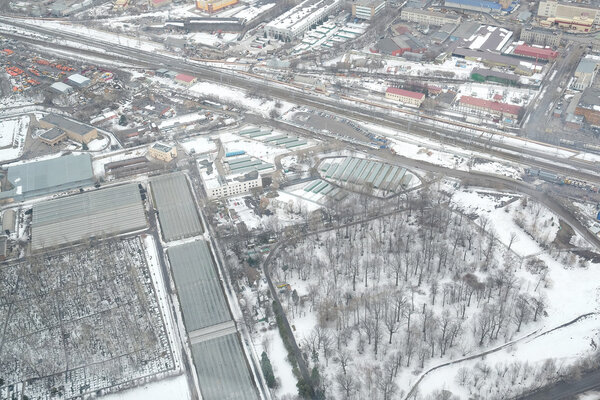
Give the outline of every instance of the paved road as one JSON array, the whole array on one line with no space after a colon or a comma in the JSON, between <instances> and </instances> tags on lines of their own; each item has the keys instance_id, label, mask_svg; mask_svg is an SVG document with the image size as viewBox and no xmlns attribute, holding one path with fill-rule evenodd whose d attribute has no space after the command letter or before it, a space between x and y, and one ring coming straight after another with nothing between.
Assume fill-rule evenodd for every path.
<instances>
[{"instance_id":1,"label":"paved road","mask_svg":"<svg viewBox=\"0 0 600 400\"><path fill-rule=\"evenodd\" d=\"M600 370L597 370L584 375L578 380L571 382L562 382L553 386L548 387L530 395L519 397L518 400L559 400L566 399L579 394L596 389L600 389Z\"/></svg>"}]
</instances>

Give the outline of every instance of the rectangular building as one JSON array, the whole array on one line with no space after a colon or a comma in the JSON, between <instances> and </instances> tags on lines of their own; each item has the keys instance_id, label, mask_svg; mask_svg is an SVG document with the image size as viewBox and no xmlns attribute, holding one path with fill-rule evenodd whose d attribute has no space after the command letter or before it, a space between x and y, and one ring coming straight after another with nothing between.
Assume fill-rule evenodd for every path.
<instances>
[{"instance_id":1,"label":"rectangular building","mask_svg":"<svg viewBox=\"0 0 600 400\"><path fill-rule=\"evenodd\" d=\"M444 6L448 8L452 8L488 13L499 13L502 11L502 7L499 3L490 1L482 0L444 0Z\"/></svg>"},{"instance_id":2,"label":"rectangular building","mask_svg":"<svg viewBox=\"0 0 600 400\"><path fill-rule=\"evenodd\" d=\"M174 79L179 83L183 84L187 86L190 86L197 82L197 78L193 76L181 73L176 75Z\"/></svg>"},{"instance_id":3,"label":"rectangular building","mask_svg":"<svg viewBox=\"0 0 600 400\"><path fill-rule=\"evenodd\" d=\"M462 96L459 101L460 105L467 108L489 113L495 116L503 118L518 119L522 108L519 106L493 101L467 96Z\"/></svg>"},{"instance_id":4,"label":"rectangular building","mask_svg":"<svg viewBox=\"0 0 600 400\"><path fill-rule=\"evenodd\" d=\"M352 17L365 20L371 20L382 11L384 10L386 3L384 0L366 0L364 1L359 1L352 3Z\"/></svg>"},{"instance_id":5,"label":"rectangular building","mask_svg":"<svg viewBox=\"0 0 600 400\"><path fill-rule=\"evenodd\" d=\"M238 0L196 0L196 8L206 12L211 13L217 12L225 8L238 3Z\"/></svg>"},{"instance_id":6,"label":"rectangular building","mask_svg":"<svg viewBox=\"0 0 600 400\"><path fill-rule=\"evenodd\" d=\"M136 184L131 183L98 190L94 190L66 197L41 202L34 204L31 228L31 247L33 251L54 248L69 244L86 241L93 238L100 239L124 233L143 230L147 228L147 221L139 189Z\"/></svg>"},{"instance_id":7,"label":"rectangular building","mask_svg":"<svg viewBox=\"0 0 600 400\"><path fill-rule=\"evenodd\" d=\"M285 41L291 41L300 37L314 25L323 21L332 13L341 7L342 0L323 0L315 2L312 0L306 0L268 23L265 27L265 31L269 37L273 37Z\"/></svg>"},{"instance_id":8,"label":"rectangular building","mask_svg":"<svg viewBox=\"0 0 600 400\"><path fill-rule=\"evenodd\" d=\"M573 88L580 90L584 90L592 85L593 82L600 63L600 60L586 57L581 59L578 65L574 74L576 79L573 83Z\"/></svg>"},{"instance_id":9,"label":"rectangular building","mask_svg":"<svg viewBox=\"0 0 600 400\"><path fill-rule=\"evenodd\" d=\"M539 2L538 13L538 17L546 18L549 23L558 25L562 27L566 27L572 30L583 31L585 32L590 30L592 26L600 24L600 8L597 3L594 5L579 4L574 2L566 3L561 3L555 0L543 0Z\"/></svg>"},{"instance_id":10,"label":"rectangular building","mask_svg":"<svg viewBox=\"0 0 600 400\"><path fill-rule=\"evenodd\" d=\"M39 135L39 139L44 143L49 144L47 145L53 146L66 139L68 134L61 129L55 127Z\"/></svg>"},{"instance_id":11,"label":"rectangular building","mask_svg":"<svg viewBox=\"0 0 600 400\"><path fill-rule=\"evenodd\" d=\"M562 31L528 27L521 30L520 36L520 40L529 43L536 45L545 46L559 47L562 39Z\"/></svg>"},{"instance_id":12,"label":"rectangular building","mask_svg":"<svg viewBox=\"0 0 600 400\"><path fill-rule=\"evenodd\" d=\"M583 117L588 124L595 126L600 126L600 89L596 88L588 87L583 92L575 109L575 115L583 116Z\"/></svg>"},{"instance_id":13,"label":"rectangular building","mask_svg":"<svg viewBox=\"0 0 600 400\"><path fill-rule=\"evenodd\" d=\"M451 24L455 25L459 23L461 19L460 16L440 12L409 8L403 8L401 14L401 19L405 21L413 22L425 25L430 25L441 26L447 24Z\"/></svg>"},{"instance_id":14,"label":"rectangular building","mask_svg":"<svg viewBox=\"0 0 600 400\"><path fill-rule=\"evenodd\" d=\"M513 50L514 54L520 55L528 57L537 59L550 60L556 59L558 56L558 52L554 51L549 48L543 48L530 46L526 44L520 44Z\"/></svg>"},{"instance_id":15,"label":"rectangular building","mask_svg":"<svg viewBox=\"0 0 600 400\"><path fill-rule=\"evenodd\" d=\"M88 78L79 74L72 74L74 75L70 75L67 79L70 84L76 87L83 88L88 86L91 82L92 81Z\"/></svg>"},{"instance_id":16,"label":"rectangular building","mask_svg":"<svg viewBox=\"0 0 600 400\"><path fill-rule=\"evenodd\" d=\"M163 143L157 142L149 147L149 155L154 158L166 162L170 162L177 157L177 150L175 146L165 144Z\"/></svg>"},{"instance_id":17,"label":"rectangular building","mask_svg":"<svg viewBox=\"0 0 600 400\"><path fill-rule=\"evenodd\" d=\"M21 200L84 187L93 185L95 180L92 168L91 156L87 153L75 155L72 154L45 160L30 162L16 165L8 167L7 179L14 187L14 196L15 200Z\"/></svg>"},{"instance_id":18,"label":"rectangular building","mask_svg":"<svg viewBox=\"0 0 600 400\"><path fill-rule=\"evenodd\" d=\"M39 120L39 124L42 128L49 129L57 127L64 131L70 139L82 144L86 144L98 137L98 133L95 127L72 120L57 114L48 114Z\"/></svg>"},{"instance_id":19,"label":"rectangular building","mask_svg":"<svg viewBox=\"0 0 600 400\"><path fill-rule=\"evenodd\" d=\"M392 87L386 89L385 98L397 101L406 104L414 105L420 107L425 98L425 94Z\"/></svg>"},{"instance_id":20,"label":"rectangular building","mask_svg":"<svg viewBox=\"0 0 600 400\"><path fill-rule=\"evenodd\" d=\"M226 177L219 175L213 170L212 175L204 172L202 176L204 185L208 198L212 199L219 198L225 198L231 196L244 194L255 188L262 186L262 180L258 171L251 171L247 173Z\"/></svg>"},{"instance_id":21,"label":"rectangular building","mask_svg":"<svg viewBox=\"0 0 600 400\"><path fill-rule=\"evenodd\" d=\"M161 229L164 240L168 242L198 235L203 234L203 229L198 212L195 201L192 195L186 176L181 172L174 173L157 176L150 179L150 184L153 202L158 212Z\"/></svg>"}]
</instances>

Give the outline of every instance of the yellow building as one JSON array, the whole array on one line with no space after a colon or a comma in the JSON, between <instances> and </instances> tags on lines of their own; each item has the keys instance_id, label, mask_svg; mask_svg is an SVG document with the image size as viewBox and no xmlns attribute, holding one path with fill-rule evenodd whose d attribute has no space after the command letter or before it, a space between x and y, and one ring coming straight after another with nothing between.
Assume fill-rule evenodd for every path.
<instances>
[{"instance_id":1,"label":"yellow building","mask_svg":"<svg viewBox=\"0 0 600 400\"><path fill-rule=\"evenodd\" d=\"M237 4L239 0L196 0L196 7L201 10L205 11L209 13L213 13L232 5Z\"/></svg>"},{"instance_id":2,"label":"yellow building","mask_svg":"<svg viewBox=\"0 0 600 400\"><path fill-rule=\"evenodd\" d=\"M401 103L413 105L420 107L426 96L422 93L414 92L402 89L390 87L386 91L385 98L397 101Z\"/></svg>"},{"instance_id":3,"label":"yellow building","mask_svg":"<svg viewBox=\"0 0 600 400\"><path fill-rule=\"evenodd\" d=\"M38 121L41 128L47 129L58 128L66 133L67 136L72 140L82 144L86 144L98 137L98 133L95 127L72 120L56 114L48 114Z\"/></svg>"},{"instance_id":4,"label":"yellow building","mask_svg":"<svg viewBox=\"0 0 600 400\"><path fill-rule=\"evenodd\" d=\"M177 151L175 147L176 146L172 146L158 142L149 147L149 155L153 158L166 162L170 162L177 157Z\"/></svg>"}]
</instances>

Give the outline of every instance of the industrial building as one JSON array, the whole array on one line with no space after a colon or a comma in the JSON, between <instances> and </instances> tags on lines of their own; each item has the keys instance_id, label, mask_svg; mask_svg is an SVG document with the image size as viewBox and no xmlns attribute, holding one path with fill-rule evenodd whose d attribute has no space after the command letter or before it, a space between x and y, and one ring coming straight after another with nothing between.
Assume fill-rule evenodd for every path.
<instances>
[{"instance_id":1,"label":"industrial building","mask_svg":"<svg viewBox=\"0 0 600 400\"><path fill-rule=\"evenodd\" d=\"M575 80L573 83L573 88L580 90L584 90L592 85L594 81L600 62L600 59L598 59L587 57L583 57L580 61L578 65L574 74Z\"/></svg>"},{"instance_id":2,"label":"industrial building","mask_svg":"<svg viewBox=\"0 0 600 400\"><path fill-rule=\"evenodd\" d=\"M67 79L69 83L73 86L80 88L82 88L86 87L91 83L90 79L79 74L72 74L74 75L70 75Z\"/></svg>"},{"instance_id":3,"label":"industrial building","mask_svg":"<svg viewBox=\"0 0 600 400\"><path fill-rule=\"evenodd\" d=\"M479 61L488 67L504 67L509 68L519 75L533 75L534 69L532 63L524 63L520 60L514 57L495 53L473 50L466 48L456 48L452 54L457 57L461 57L473 61Z\"/></svg>"},{"instance_id":4,"label":"industrial building","mask_svg":"<svg viewBox=\"0 0 600 400\"><path fill-rule=\"evenodd\" d=\"M383 0L360 0L352 3L352 14L353 18L365 20L371 20L382 11L385 9L386 2Z\"/></svg>"},{"instance_id":5,"label":"industrial building","mask_svg":"<svg viewBox=\"0 0 600 400\"><path fill-rule=\"evenodd\" d=\"M541 18L546 18L539 22L544 26L551 26L555 25L562 28L579 32L587 32L591 31L592 27L600 24L600 9L598 6L573 3L560 3L555 0L540 1L537 15Z\"/></svg>"},{"instance_id":6,"label":"industrial building","mask_svg":"<svg viewBox=\"0 0 600 400\"><path fill-rule=\"evenodd\" d=\"M405 52L421 53L426 51L427 47L411 34L406 33L390 38L386 37L378 41L375 49L371 49L372 52L377 52L383 54L395 56L403 56Z\"/></svg>"},{"instance_id":7,"label":"industrial building","mask_svg":"<svg viewBox=\"0 0 600 400\"><path fill-rule=\"evenodd\" d=\"M59 143L67 138L67 134L62 129L54 127L48 130L39 135L39 139L44 143L49 144L47 145L53 146Z\"/></svg>"},{"instance_id":8,"label":"industrial building","mask_svg":"<svg viewBox=\"0 0 600 400\"><path fill-rule=\"evenodd\" d=\"M386 89L385 98L400 102L404 104L408 104L413 105L420 107L425 98L425 94L392 87Z\"/></svg>"},{"instance_id":9,"label":"industrial building","mask_svg":"<svg viewBox=\"0 0 600 400\"><path fill-rule=\"evenodd\" d=\"M530 43L536 45L542 46L546 46L559 47L562 39L562 31L551 30L547 29L527 27L522 29L520 35L520 39L526 43Z\"/></svg>"},{"instance_id":10,"label":"industrial building","mask_svg":"<svg viewBox=\"0 0 600 400\"><path fill-rule=\"evenodd\" d=\"M203 229L194 199L190 190L186 176L180 172L157 176L150 179L150 184L153 202L158 212L161 229L164 240L168 242L198 235L203 233Z\"/></svg>"},{"instance_id":11,"label":"industrial building","mask_svg":"<svg viewBox=\"0 0 600 400\"><path fill-rule=\"evenodd\" d=\"M433 11L410 8L403 8L401 14L401 19L405 21L413 22L424 25L430 25L441 26L445 24L459 24L461 19L460 16L451 14Z\"/></svg>"},{"instance_id":12,"label":"industrial building","mask_svg":"<svg viewBox=\"0 0 600 400\"><path fill-rule=\"evenodd\" d=\"M522 109L520 106L477 98L470 96L462 96L459 101L460 105L466 108L488 113L498 117L514 120L518 119L520 113Z\"/></svg>"},{"instance_id":13,"label":"industrial building","mask_svg":"<svg viewBox=\"0 0 600 400\"><path fill-rule=\"evenodd\" d=\"M477 68L472 69L471 77L472 79L479 82L489 81L498 83L506 85L514 85L518 84L519 80L519 76L512 74L502 72L489 69Z\"/></svg>"},{"instance_id":14,"label":"industrial building","mask_svg":"<svg viewBox=\"0 0 600 400\"><path fill-rule=\"evenodd\" d=\"M138 185L131 183L98 190L94 190L66 197L40 202L34 204L31 228L31 247L33 251L58 247L64 245L86 241L94 238L98 239L145 229L148 226Z\"/></svg>"},{"instance_id":15,"label":"industrial building","mask_svg":"<svg viewBox=\"0 0 600 400\"><path fill-rule=\"evenodd\" d=\"M206 12L211 13L217 12L227 7L237 4L239 0L196 0L196 8Z\"/></svg>"},{"instance_id":16,"label":"industrial building","mask_svg":"<svg viewBox=\"0 0 600 400\"><path fill-rule=\"evenodd\" d=\"M177 150L175 146L164 144L165 143L156 142L149 147L149 155L153 158L166 162L170 162L177 157Z\"/></svg>"},{"instance_id":17,"label":"industrial building","mask_svg":"<svg viewBox=\"0 0 600 400\"><path fill-rule=\"evenodd\" d=\"M24 163L8 167L7 180L12 185L12 189L0 192L0 199L13 198L16 202L31 198L93 185L95 180L92 168L91 156L87 153L76 155L72 154L45 160Z\"/></svg>"},{"instance_id":18,"label":"industrial building","mask_svg":"<svg viewBox=\"0 0 600 400\"><path fill-rule=\"evenodd\" d=\"M300 37L313 26L320 22L324 21L330 14L340 9L342 0L323 0L315 2L312 0L306 0L273 20L266 25L264 29L268 36L285 41L291 41Z\"/></svg>"},{"instance_id":19,"label":"industrial building","mask_svg":"<svg viewBox=\"0 0 600 400\"><path fill-rule=\"evenodd\" d=\"M98 137L98 133L96 128L67 118L56 114L48 114L39 121L39 125L43 128L48 129L55 128L59 128L65 132L70 139L82 144L86 144Z\"/></svg>"},{"instance_id":20,"label":"industrial building","mask_svg":"<svg viewBox=\"0 0 600 400\"><path fill-rule=\"evenodd\" d=\"M586 122L591 125L596 126L600 126L600 88L587 87L583 92L575 109L575 115L583 116Z\"/></svg>"},{"instance_id":21,"label":"industrial building","mask_svg":"<svg viewBox=\"0 0 600 400\"><path fill-rule=\"evenodd\" d=\"M213 168L212 173L210 173L203 171L202 176L205 189L207 193L207 197L211 199L219 198L223 198L235 195L239 195L247 193L252 189L262 186L262 179L258 171L252 171L241 174L235 174L227 177L219 175Z\"/></svg>"},{"instance_id":22,"label":"industrial building","mask_svg":"<svg viewBox=\"0 0 600 400\"><path fill-rule=\"evenodd\" d=\"M488 13L499 13L502 11L502 7L499 3L490 1L482 0L445 0L443 5L447 8L452 8L464 10L481 12Z\"/></svg>"},{"instance_id":23,"label":"industrial building","mask_svg":"<svg viewBox=\"0 0 600 400\"><path fill-rule=\"evenodd\" d=\"M526 44L517 45L513 52L514 54L532 58L545 60L552 60L558 58L558 52L554 51L549 48L543 48L530 46Z\"/></svg>"},{"instance_id":24,"label":"industrial building","mask_svg":"<svg viewBox=\"0 0 600 400\"><path fill-rule=\"evenodd\" d=\"M62 82L56 82L51 85L50 86L50 90L55 93L60 94L67 94L73 91L73 87L70 86Z\"/></svg>"},{"instance_id":25,"label":"industrial building","mask_svg":"<svg viewBox=\"0 0 600 400\"><path fill-rule=\"evenodd\" d=\"M186 329L192 349L192 354L202 398L208 400L236 399L245 400L258 400L258 394L233 320L229 308L213 256L208 244L204 239L170 247L167 251L169 262L173 271L176 287Z\"/></svg>"}]
</instances>

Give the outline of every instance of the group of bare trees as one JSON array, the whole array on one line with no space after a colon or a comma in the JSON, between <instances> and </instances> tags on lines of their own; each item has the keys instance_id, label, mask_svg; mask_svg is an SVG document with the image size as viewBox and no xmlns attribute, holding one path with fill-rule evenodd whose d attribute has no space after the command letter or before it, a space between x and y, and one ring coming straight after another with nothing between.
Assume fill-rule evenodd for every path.
<instances>
[{"instance_id":1,"label":"group of bare trees","mask_svg":"<svg viewBox=\"0 0 600 400\"><path fill-rule=\"evenodd\" d=\"M483 351L485 346L510 340L524 330L526 325L539 319L544 313L543 279L545 267L536 261L525 262L497 240L492 225L483 217L476 225L468 218L441 205L433 194L416 198L410 210L309 237L282 250L273 269L274 278L294 284L294 280L302 281L306 289L301 296L292 299L291 291L280 296L291 320L314 312L318 325L310 332L297 336L307 360L321 370L321 384L325 392L337 398L398 398L397 378L414 370L421 370L434 363ZM534 284L525 285L524 275Z\"/></svg>"}]
</instances>

